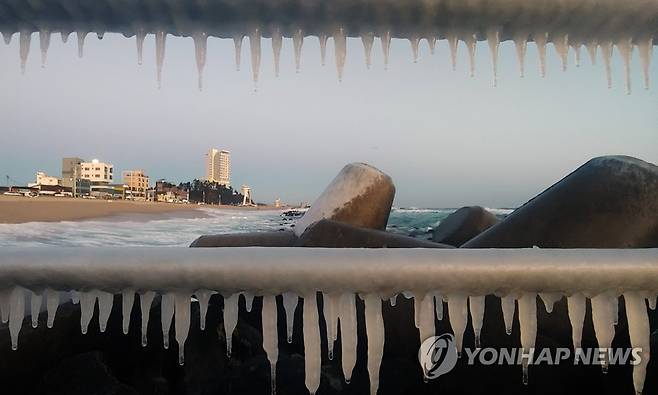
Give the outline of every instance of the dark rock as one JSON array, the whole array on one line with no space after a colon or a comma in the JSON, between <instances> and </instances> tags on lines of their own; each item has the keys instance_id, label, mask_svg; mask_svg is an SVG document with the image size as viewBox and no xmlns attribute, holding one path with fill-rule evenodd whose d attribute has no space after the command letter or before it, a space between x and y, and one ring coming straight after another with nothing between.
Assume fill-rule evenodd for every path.
<instances>
[{"instance_id":1,"label":"dark rock","mask_svg":"<svg viewBox=\"0 0 658 395\"><path fill-rule=\"evenodd\" d=\"M466 248L519 248L536 246L546 248L635 248L658 247L658 167L638 159L624 156L608 156L592 159L557 183L513 212L504 220L463 245Z\"/></svg>"},{"instance_id":2,"label":"dark rock","mask_svg":"<svg viewBox=\"0 0 658 395\"><path fill-rule=\"evenodd\" d=\"M451 246L426 241L378 230L360 228L342 223L325 219L316 222L307 228L305 232L301 235L294 246L307 247L350 248L451 248Z\"/></svg>"},{"instance_id":3,"label":"dark rock","mask_svg":"<svg viewBox=\"0 0 658 395\"><path fill-rule=\"evenodd\" d=\"M274 247L289 247L294 244L296 237L293 232L280 230L271 232L259 232L213 235L207 235L201 236L191 243L190 247L246 247L251 246Z\"/></svg>"},{"instance_id":4,"label":"dark rock","mask_svg":"<svg viewBox=\"0 0 658 395\"><path fill-rule=\"evenodd\" d=\"M440 223L432 232L432 240L439 243L443 243L458 247L466 242L499 222L496 216L482 207L478 206L471 206L461 208L444 219Z\"/></svg>"}]
</instances>

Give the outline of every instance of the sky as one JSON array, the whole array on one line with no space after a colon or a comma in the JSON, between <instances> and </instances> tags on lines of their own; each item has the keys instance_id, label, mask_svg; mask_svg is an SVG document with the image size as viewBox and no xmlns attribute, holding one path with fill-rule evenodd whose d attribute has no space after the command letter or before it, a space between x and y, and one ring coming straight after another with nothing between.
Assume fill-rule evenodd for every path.
<instances>
[{"instance_id":1,"label":"sky","mask_svg":"<svg viewBox=\"0 0 658 395\"><path fill-rule=\"evenodd\" d=\"M493 87L488 44L478 43L475 78L469 77L467 51L461 43L457 70L452 72L447 41L439 41L433 56L423 40L417 64L413 62L409 40L393 40L388 70L384 69L379 39L375 40L372 69L366 69L360 39L348 39L346 64L342 83L337 80L332 43L329 39L326 67L321 65L317 37L305 38L300 73L295 72L292 40L284 39L280 77L274 77L271 41L263 38L259 88L254 91L247 37L243 43L241 71L235 69L233 40L209 38L203 91L198 91L193 39L168 36L161 90L157 89L154 38L149 34L144 45L144 65L137 66L135 40L109 33L100 41L92 33L86 39L83 59L78 59L75 34L64 45L57 34L52 39L46 67L41 69L38 36L34 35L25 75L20 75L18 34L9 45L0 44L0 183L4 184L5 174L20 182L33 182L37 170L59 176L63 156L77 156L90 160L96 158L114 164L116 174L127 169L144 169L153 180L187 181L204 176L204 153L213 147L232 151L232 185L249 184L258 202L272 202L278 197L287 203L312 202L347 162L368 162L393 177L397 190L395 205L402 207L457 207L474 204L490 207L515 207L527 201L589 159L600 155L625 154L658 164L658 61L651 66L654 88L644 91L637 51L632 62L632 95L624 94L622 61L615 55L613 66L613 89L607 89L602 61L592 66L584 50L582 65L576 69L571 52L568 72L562 72L560 62L550 44L546 78L539 78L536 46L529 44L525 78L520 78L513 44L505 41L500 48L498 87Z\"/></svg>"}]
</instances>

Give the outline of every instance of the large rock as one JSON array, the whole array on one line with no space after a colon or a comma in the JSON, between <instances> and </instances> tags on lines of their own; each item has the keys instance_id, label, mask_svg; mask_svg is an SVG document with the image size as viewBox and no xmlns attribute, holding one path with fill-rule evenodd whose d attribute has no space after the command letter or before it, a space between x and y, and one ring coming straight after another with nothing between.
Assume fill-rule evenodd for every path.
<instances>
[{"instance_id":1,"label":"large rock","mask_svg":"<svg viewBox=\"0 0 658 395\"><path fill-rule=\"evenodd\" d=\"M294 246L307 247L348 248L451 248L451 246L446 245L390 233L384 231L361 228L339 222L323 219L309 226L296 242Z\"/></svg>"},{"instance_id":2,"label":"large rock","mask_svg":"<svg viewBox=\"0 0 658 395\"><path fill-rule=\"evenodd\" d=\"M536 246L546 248L631 248L658 247L658 167L638 159L625 156L608 156L592 159L569 175L512 213L504 220L463 245L464 248L519 248Z\"/></svg>"},{"instance_id":3,"label":"large rock","mask_svg":"<svg viewBox=\"0 0 658 395\"><path fill-rule=\"evenodd\" d=\"M296 237L292 231L277 231L273 232L258 232L212 235L207 235L201 236L192 242L191 247L248 247L252 246L271 247L290 247L295 243Z\"/></svg>"},{"instance_id":4,"label":"large rock","mask_svg":"<svg viewBox=\"0 0 658 395\"><path fill-rule=\"evenodd\" d=\"M439 243L443 243L458 247L499 222L498 218L493 214L482 207L478 206L472 206L461 208L444 219L432 232L432 241Z\"/></svg>"},{"instance_id":5,"label":"large rock","mask_svg":"<svg viewBox=\"0 0 658 395\"><path fill-rule=\"evenodd\" d=\"M305 214L297 223L294 231L299 237L309 225L322 219L328 219L358 227L384 230L387 224L395 192L395 188L390 177L372 166L362 163L353 163L345 166L324 191Z\"/></svg>"}]
</instances>

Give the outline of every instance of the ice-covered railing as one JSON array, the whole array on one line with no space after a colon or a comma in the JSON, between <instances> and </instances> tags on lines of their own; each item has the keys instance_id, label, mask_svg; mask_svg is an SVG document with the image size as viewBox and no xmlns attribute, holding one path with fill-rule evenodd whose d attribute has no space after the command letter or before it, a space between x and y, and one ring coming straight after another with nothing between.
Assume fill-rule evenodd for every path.
<instances>
[{"instance_id":1,"label":"ice-covered railing","mask_svg":"<svg viewBox=\"0 0 658 395\"><path fill-rule=\"evenodd\" d=\"M642 391L649 354L649 326L646 302L654 309L658 290L658 249L575 250L525 249L446 250L442 249L344 249L251 247L201 249L171 248L5 248L0 255L0 302L3 323L8 320L14 349L19 345L18 337L24 318L26 302L31 306L33 326L38 324L37 313L45 299L49 326L53 325L58 304L70 295L80 304L82 333L86 332L98 300L100 329L105 331L115 294L122 294L123 332L128 333L136 293L142 313L141 326L145 345L150 306L158 293L162 296L161 311L164 346L167 347L172 320L181 363L190 326L191 296L195 296L200 305L200 327L204 328L209 299L215 293L223 295L227 353L231 352L231 335L237 323L239 294L243 294L249 311L254 297L262 296L263 346L271 365L274 386L278 348L277 319L286 320L290 340L298 297L304 297L303 318L306 386L312 394L318 389L320 381L320 322L316 294L322 292L330 356L340 327L344 376L349 382L356 359L357 338L355 297L364 299L368 354L367 362L372 394L376 393L384 343L383 301L394 305L398 294L413 295L415 302L415 323L423 340L435 333L435 318L443 319L444 300L459 350L470 312L478 345L485 310L484 295L500 296L506 329L511 331L515 308L518 301L521 346L525 351L534 348L537 329L537 294L550 312L555 301L566 295L574 347L579 347L586 307L586 298L591 298L593 323L600 349L610 348L617 321L619 296L624 296L631 346L641 348L641 362L634 367L633 379L637 393ZM286 317L277 317L276 295L281 295ZM528 361L524 359L523 370L527 378Z\"/></svg>"},{"instance_id":2,"label":"ice-covered railing","mask_svg":"<svg viewBox=\"0 0 658 395\"><path fill-rule=\"evenodd\" d=\"M328 39L333 38L337 75L341 80L346 59L347 37L357 37L362 41L366 66L370 66L375 37L379 37L386 66L390 53L391 38L409 39L413 59L417 60L420 40L425 38L432 52L438 40L445 40L450 48L452 63L455 69L458 49L462 41L469 52L471 75L475 72L476 42L487 40L492 60L494 85L497 80L498 49L501 41L514 40L521 75L525 73L524 63L528 42L535 42L539 56L541 76L546 74L547 43L552 43L561 60L563 69L567 68L569 53L573 52L577 66L580 62L582 47L586 48L593 63L600 51L608 84L612 85L611 61L616 48L623 63L627 92L631 90L630 65L634 50L638 50L646 89L649 85L650 66L654 42L658 36L658 2L642 0L568 0L564 1L486 0L445 1L433 0L388 1L354 0L321 1L221 0L198 2L186 0L171 1L155 0L147 2L136 0L117 2L102 0L92 2L53 0L11 2L0 0L0 29L6 42L10 41L14 33L19 32L21 65L24 69L29 52L32 33L38 31L42 60L45 64L52 33L59 33L65 42L72 32L76 32L80 57L87 34L94 31L101 39L106 32L117 32L136 39L139 63L141 63L143 43L147 35L155 35L158 84L161 80L167 34L193 38L201 88L208 37L234 39L236 51L236 67L240 65L240 53L244 36L249 38L253 79L257 83L260 71L261 37L272 38L275 75L279 70L279 62L283 39L288 36L293 41L296 69L300 70L304 38L315 35L320 42L321 59L324 65Z\"/></svg>"}]
</instances>

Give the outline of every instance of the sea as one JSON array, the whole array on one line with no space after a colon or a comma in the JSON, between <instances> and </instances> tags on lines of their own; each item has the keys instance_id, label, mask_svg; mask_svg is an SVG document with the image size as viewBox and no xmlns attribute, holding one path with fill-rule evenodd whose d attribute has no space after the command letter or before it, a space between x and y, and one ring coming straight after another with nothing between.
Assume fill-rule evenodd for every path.
<instances>
[{"instance_id":1,"label":"sea","mask_svg":"<svg viewBox=\"0 0 658 395\"><path fill-rule=\"evenodd\" d=\"M284 211L270 210L227 210L208 208L200 208L202 215L168 214L155 216L146 214L113 217L93 220L52 222L35 222L19 224L0 224L0 246L54 246L77 247L110 246L147 246L174 247L187 246L200 235L272 231L290 229L295 219L286 215ZM387 230L394 233L425 239L431 238L431 232L438 224L457 209L451 208L428 209L416 208L393 208L390 215ZM513 209L499 208L489 210L501 219L507 216Z\"/></svg>"}]
</instances>

